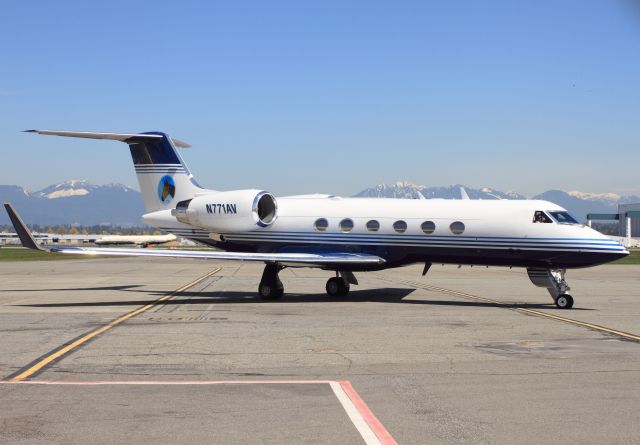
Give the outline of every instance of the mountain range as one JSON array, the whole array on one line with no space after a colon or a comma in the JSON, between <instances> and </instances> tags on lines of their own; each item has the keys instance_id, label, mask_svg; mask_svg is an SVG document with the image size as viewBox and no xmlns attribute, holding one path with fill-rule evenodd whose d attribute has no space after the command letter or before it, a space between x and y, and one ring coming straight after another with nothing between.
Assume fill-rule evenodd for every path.
<instances>
[{"instance_id":1,"label":"mountain range","mask_svg":"<svg viewBox=\"0 0 640 445\"><path fill-rule=\"evenodd\" d=\"M504 192L488 187L477 189L458 184L442 187L430 187L403 181L392 184L380 184L374 187L366 189L353 196L360 197L377 197L419 199L418 192L427 198L462 199L461 187L464 188L470 199L528 199L525 196L513 191ZM606 193L598 194L575 191L549 190L530 198L535 199L550 201L566 209L580 221L585 221L587 213L617 213L617 204L635 203L640 202L640 196L623 196L613 193Z\"/></svg>"},{"instance_id":2,"label":"mountain range","mask_svg":"<svg viewBox=\"0 0 640 445\"><path fill-rule=\"evenodd\" d=\"M5 202L11 202L22 217L28 224L51 225L79 225L86 226L97 225L132 226L142 226L140 218L144 211L141 193L127 186L120 184L95 185L83 180L72 180L50 186L38 191L32 192L19 186L9 185L0 185L0 201ZM0 225L9 224L9 220L4 210L0 214Z\"/></svg>"},{"instance_id":3,"label":"mountain range","mask_svg":"<svg viewBox=\"0 0 640 445\"><path fill-rule=\"evenodd\" d=\"M0 200L12 202L25 221L30 224L49 225L84 225L142 226L140 218L144 211L141 193L127 186L120 184L94 185L84 180L71 180L33 192L16 185L0 185ZM360 197L379 197L413 199L419 198L418 192L426 198L462 199L461 188L463 187L471 199L528 199L525 196L513 191L504 192L487 187L476 189L458 184L438 187L419 185L404 181L391 184L381 184L361 191L353 196ZM573 191L550 190L531 198L551 201L565 208L579 220L584 221L587 213L616 213L618 204L640 202L640 196L622 196L612 193L595 194ZM3 210L0 214L0 225L9 224L9 219Z\"/></svg>"}]
</instances>

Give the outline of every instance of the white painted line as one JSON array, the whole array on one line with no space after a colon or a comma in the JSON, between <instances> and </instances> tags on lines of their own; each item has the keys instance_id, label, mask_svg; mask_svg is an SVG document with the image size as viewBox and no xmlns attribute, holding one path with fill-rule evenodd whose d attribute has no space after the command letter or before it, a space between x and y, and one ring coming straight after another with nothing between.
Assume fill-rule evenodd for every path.
<instances>
[{"instance_id":1,"label":"white painted line","mask_svg":"<svg viewBox=\"0 0 640 445\"><path fill-rule=\"evenodd\" d=\"M329 384L332 390L353 424L367 445L397 445L397 443L357 393L348 381L316 380L225 380L203 381L47 381L26 380L22 381L0 381L0 385L33 385L66 386L160 386L235 385L298 385Z\"/></svg>"},{"instance_id":2,"label":"white painted line","mask_svg":"<svg viewBox=\"0 0 640 445\"><path fill-rule=\"evenodd\" d=\"M333 381L329 383L334 393L346 412L348 416L360 434L367 445L383 445L380 441L351 400L347 395L339 382Z\"/></svg>"},{"instance_id":3,"label":"white painted line","mask_svg":"<svg viewBox=\"0 0 640 445\"><path fill-rule=\"evenodd\" d=\"M26 381L0 381L0 384L25 385L51 385L86 386L131 385L129 386L140 385L167 385L172 386L205 385L239 385L262 384L291 385L302 384L306 385L311 384L329 384L333 381L325 380L267 380L263 381L257 380L243 380L239 381L235 380L223 381L42 381L28 380Z\"/></svg>"},{"instance_id":4,"label":"white painted line","mask_svg":"<svg viewBox=\"0 0 640 445\"><path fill-rule=\"evenodd\" d=\"M370 428L377 437L382 445L398 445L395 440L382 424L353 387L350 382L345 380L340 382L340 385L345 394L348 396L352 403L361 415Z\"/></svg>"}]
</instances>

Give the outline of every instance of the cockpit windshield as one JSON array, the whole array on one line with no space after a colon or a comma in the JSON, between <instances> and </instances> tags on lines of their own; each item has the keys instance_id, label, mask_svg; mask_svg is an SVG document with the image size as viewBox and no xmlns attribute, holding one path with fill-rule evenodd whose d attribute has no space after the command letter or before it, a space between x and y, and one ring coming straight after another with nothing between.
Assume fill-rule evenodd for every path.
<instances>
[{"instance_id":1,"label":"cockpit windshield","mask_svg":"<svg viewBox=\"0 0 640 445\"><path fill-rule=\"evenodd\" d=\"M577 220L571 216L568 212L564 211L549 211L549 213L558 223L565 224L579 224Z\"/></svg>"}]
</instances>

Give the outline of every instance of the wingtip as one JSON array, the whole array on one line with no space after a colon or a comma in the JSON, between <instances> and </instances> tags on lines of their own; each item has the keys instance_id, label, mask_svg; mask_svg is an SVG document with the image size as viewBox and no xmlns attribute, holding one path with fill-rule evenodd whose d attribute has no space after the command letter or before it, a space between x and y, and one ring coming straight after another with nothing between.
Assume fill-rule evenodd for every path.
<instances>
[{"instance_id":1,"label":"wingtip","mask_svg":"<svg viewBox=\"0 0 640 445\"><path fill-rule=\"evenodd\" d=\"M18 214L9 202L5 202L4 205L8 215L15 230L23 246L24 247L35 250L40 250L44 251L45 249L38 245L33 236L31 232Z\"/></svg>"},{"instance_id":2,"label":"wingtip","mask_svg":"<svg viewBox=\"0 0 640 445\"><path fill-rule=\"evenodd\" d=\"M27 130L23 130L23 132L28 133L36 133L39 131L35 129L29 129Z\"/></svg>"}]
</instances>

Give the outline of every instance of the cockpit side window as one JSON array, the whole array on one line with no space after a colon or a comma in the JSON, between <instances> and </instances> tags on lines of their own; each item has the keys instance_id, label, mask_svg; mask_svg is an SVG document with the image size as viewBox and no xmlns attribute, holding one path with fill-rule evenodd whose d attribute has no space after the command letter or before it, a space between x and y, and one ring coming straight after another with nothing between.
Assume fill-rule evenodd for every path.
<instances>
[{"instance_id":1,"label":"cockpit side window","mask_svg":"<svg viewBox=\"0 0 640 445\"><path fill-rule=\"evenodd\" d=\"M550 211L551 216L559 223L564 224L579 224L577 220L571 216L568 212L564 211Z\"/></svg>"},{"instance_id":2,"label":"cockpit side window","mask_svg":"<svg viewBox=\"0 0 640 445\"><path fill-rule=\"evenodd\" d=\"M552 223L552 221L550 217L543 211L535 211L533 218L533 222L536 223Z\"/></svg>"}]
</instances>

